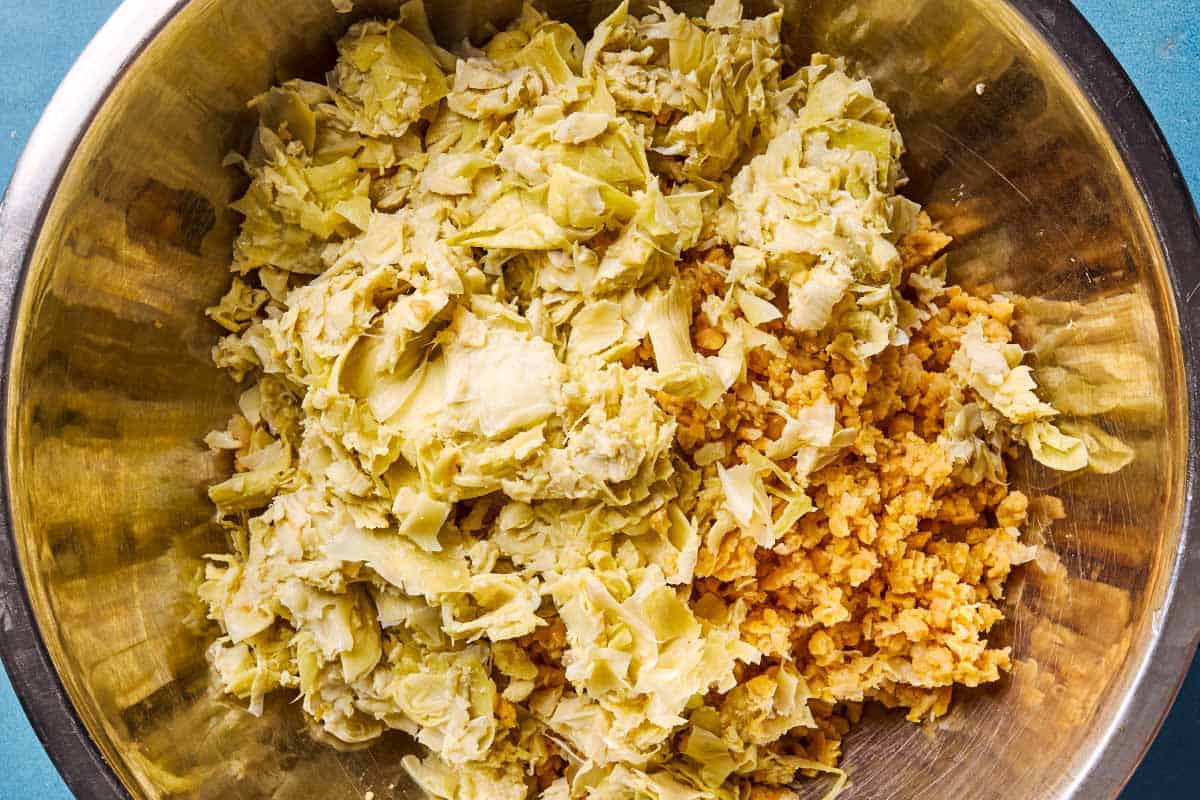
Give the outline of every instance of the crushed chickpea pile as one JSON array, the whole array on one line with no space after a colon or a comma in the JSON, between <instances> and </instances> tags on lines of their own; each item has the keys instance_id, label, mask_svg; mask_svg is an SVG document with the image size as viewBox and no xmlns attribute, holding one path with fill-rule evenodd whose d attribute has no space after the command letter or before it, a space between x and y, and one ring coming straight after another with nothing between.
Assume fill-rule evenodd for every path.
<instances>
[{"instance_id":1,"label":"crushed chickpea pile","mask_svg":"<svg viewBox=\"0 0 1200 800\"><path fill-rule=\"evenodd\" d=\"M832 767L840 761L842 739L868 699L905 710L913 723L935 719L947 712L955 684L972 687L997 680L1010 665L1009 648L988 646L988 633L1002 618L1000 603L1012 566L1029 560L1033 552L1018 541L1029 501L1024 494L988 481L971 486L954 477L950 458L938 444L953 383L947 370L966 326L975 315L983 315L989 341L1011 342L1014 304L1003 298L988 300L949 285L935 303L937 311L906 346L890 348L867 363L832 353L821 336L798 337L777 322L767 326L788 352L783 358L759 349L749 353L747 379L710 409L660 393L659 400L679 420L677 442L690 455L709 443L722 443L729 464L740 463L743 447L762 451L779 435L784 420L755 401L753 384L795 409L824 398L835 404L839 425L859 430L857 439L839 459L809 476L815 509L769 549L736 530L701 547L695 593L749 604L742 635L769 657L746 685L768 708L775 689L771 660L794 660L808 684L819 729L779 742L786 751ZM707 295L724 293L729 254L719 248L694 255L682 269L694 297L693 343L699 352L714 353L724 344L720 331L706 326L699 307ZM900 243L906 273L930 264L951 241L922 214L921 227ZM553 681L552 659L541 667ZM793 796L782 789L771 798Z\"/></svg>"}]
</instances>

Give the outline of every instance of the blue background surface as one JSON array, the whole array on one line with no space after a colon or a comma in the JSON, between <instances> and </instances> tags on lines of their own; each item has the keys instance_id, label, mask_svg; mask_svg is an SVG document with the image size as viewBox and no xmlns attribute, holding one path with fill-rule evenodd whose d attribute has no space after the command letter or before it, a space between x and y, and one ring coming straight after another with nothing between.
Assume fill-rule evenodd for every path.
<instances>
[{"instance_id":1,"label":"blue background surface","mask_svg":"<svg viewBox=\"0 0 1200 800\"><path fill-rule=\"evenodd\" d=\"M1200 3L1195 0L1077 0L1077 5L1102 35L1146 98L1174 150L1195 197L1200 197L1200 108L1195 99L1200 86ZM15 164L45 104L79 52L116 6L119 0L0 0L0 184L6 185ZM1194 666L1163 729L1121 800L1149 800L1200 797L1200 660ZM0 672L0 799L63 800L71 797L34 735L4 673Z\"/></svg>"}]
</instances>

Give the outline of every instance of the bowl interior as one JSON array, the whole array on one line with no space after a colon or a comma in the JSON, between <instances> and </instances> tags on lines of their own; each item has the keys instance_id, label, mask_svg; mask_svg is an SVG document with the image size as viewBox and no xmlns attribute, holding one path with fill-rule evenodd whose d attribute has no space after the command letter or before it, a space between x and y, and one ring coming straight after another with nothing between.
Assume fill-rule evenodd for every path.
<instances>
[{"instance_id":1,"label":"bowl interior","mask_svg":"<svg viewBox=\"0 0 1200 800\"><path fill-rule=\"evenodd\" d=\"M9 385L8 450L13 531L41 633L76 709L112 767L135 795L197 797L416 797L397 763L410 744L398 733L363 749L338 750L314 738L287 696L275 696L260 719L213 692L192 591L203 553L224 549L204 489L222 475L200 439L230 415L238 389L208 360L218 332L201 311L223 294L238 216L226 208L243 184L221 159L246 144L254 122L245 102L280 79L321 76L349 19L334 12L328 0L199 0L186 4L122 75L76 149L43 223L17 310ZM1032 496L1054 495L1065 504L1066 519L1032 526L1029 536L1045 545L1041 558L1014 578L998 639L1013 646L1015 670L997 687L958 693L953 713L932 728L918 728L881 711L848 739L849 798L1045 798L1065 796L1112 727L1156 637L1155 616L1169 587L1181 530L1187 433L1181 346L1166 267L1147 208L1095 110L1045 40L1016 8L996 0L798 0L786 3L786 37L797 56L817 50L852 56L897 112L908 147L908 189L957 240L951 263L959 281L1018 293L1030 299L1019 331L1055 404L1069 414L1092 415L1136 449L1135 461L1120 473L1062 478L1019 464L1013 482ZM515 11L513 1L430 3L445 41L478 34ZM612 3L548 2L553 14L590 30ZM395 3L359 3L356 15L385 12Z\"/></svg>"}]
</instances>

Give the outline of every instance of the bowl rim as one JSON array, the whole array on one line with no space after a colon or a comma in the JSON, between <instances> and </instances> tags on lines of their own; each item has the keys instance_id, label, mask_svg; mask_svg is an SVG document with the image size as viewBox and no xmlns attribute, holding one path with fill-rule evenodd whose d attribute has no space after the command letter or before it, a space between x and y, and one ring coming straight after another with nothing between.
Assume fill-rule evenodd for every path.
<instances>
[{"instance_id":1,"label":"bowl rim","mask_svg":"<svg viewBox=\"0 0 1200 800\"><path fill-rule=\"evenodd\" d=\"M1200 530L1200 506L1195 497L1200 480L1200 425L1192 424L1200 399L1200 218L1182 172L1148 106L1115 56L1074 5L1056 0L1004 0L1043 38L1092 105L1145 202L1166 265L1180 330L1188 414L1188 440L1181 530L1170 581L1157 614L1150 643L1132 679L1129 692L1082 769L1065 788L1065 797L1089 798L1117 797L1151 744L1187 674L1200 640L1200 603L1186 601L1200 595L1200 546L1192 546ZM6 424L0 432L0 611L0 654L17 696L42 745L74 796L97 800L121 800L131 796L90 735L55 668L37 624L19 560L12 528L7 436L9 380L14 328L28 267L59 182L99 110L130 66L190 0L124 0L86 47L52 97L21 156L0 205L0 346L4 353L4 369L0 377L0 416ZM1101 104L1096 98L1120 98Z\"/></svg>"}]
</instances>

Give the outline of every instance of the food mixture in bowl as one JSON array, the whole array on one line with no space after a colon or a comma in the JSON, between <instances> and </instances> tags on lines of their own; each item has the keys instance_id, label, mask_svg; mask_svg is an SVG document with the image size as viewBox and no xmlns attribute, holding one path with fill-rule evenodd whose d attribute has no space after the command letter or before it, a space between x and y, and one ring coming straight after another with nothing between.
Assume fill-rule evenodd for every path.
<instances>
[{"instance_id":1,"label":"food mixture in bowl","mask_svg":"<svg viewBox=\"0 0 1200 800\"><path fill-rule=\"evenodd\" d=\"M1011 568L1034 557L1020 535L1032 502L1006 486L1006 461L1024 450L1053 470L1120 469L1131 452L1090 422L1063 419L1043 400L1011 332L1021 299L947 284L943 251L950 241L903 195L902 140L889 109L842 59L819 55L797 67L779 41L781 14L746 20L737 1L721 0L700 20L663 9L638 20L622 4L587 40L530 7L483 46L444 50L433 41L420 4L408 3L396 19L355 23L325 84L291 80L253 101L262 119L250 154L235 159L250 176L229 293L208 314L228 330L213 357L246 387L237 415L207 443L232 457L234 475L210 490L231 548L209 562L200 592L220 632L208 652L221 687L257 712L269 692L297 693L306 715L335 739L358 744L396 728L424 747L404 765L426 793L446 800L788 798L796 779L839 771L840 741L867 700L905 709L915 723L945 714L954 688L995 682L1009 666L1009 650L988 644Z\"/></svg>"}]
</instances>

